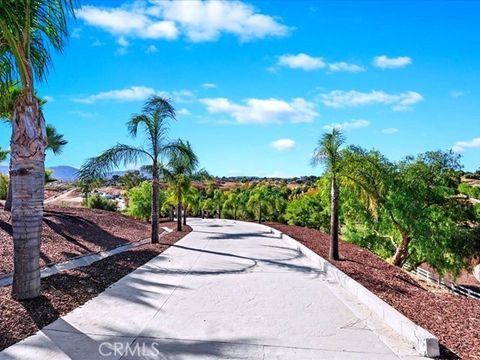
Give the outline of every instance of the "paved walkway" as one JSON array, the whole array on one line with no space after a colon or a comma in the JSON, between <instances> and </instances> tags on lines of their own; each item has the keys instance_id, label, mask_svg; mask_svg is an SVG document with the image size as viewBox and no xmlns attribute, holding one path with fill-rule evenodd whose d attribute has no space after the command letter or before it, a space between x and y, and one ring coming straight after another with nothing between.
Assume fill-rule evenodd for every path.
<instances>
[{"instance_id":1,"label":"paved walkway","mask_svg":"<svg viewBox=\"0 0 480 360\"><path fill-rule=\"evenodd\" d=\"M0 359L43 359L47 360L80 359L245 359L399 359L398 353L414 355L400 340L387 341L350 310L346 304L354 302L338 285L329 283L318 269L312 267L307 258L288 246L265 227L255 224L218 220L190 220L194 231L168 250L121 280L94 299L48 326L40 332L0 353Z\"/></svg>"}]
</instances>

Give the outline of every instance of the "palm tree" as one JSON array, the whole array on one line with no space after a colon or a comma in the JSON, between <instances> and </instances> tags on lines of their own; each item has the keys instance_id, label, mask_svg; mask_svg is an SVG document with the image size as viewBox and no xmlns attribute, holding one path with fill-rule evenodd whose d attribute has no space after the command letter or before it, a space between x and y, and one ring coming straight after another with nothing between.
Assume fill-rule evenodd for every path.
<instances>
[{"instance_id":1,"label":"palm tree","mask_svg":"<svg viewBox=\"0 0 480 360\"><path fill-rule=\"evenodd\" d=\"M224 192L220 189L215 189L213 195L213 201L215 204L217 208L217 212L218 218L219 220L222 216L222 214L221 212L223 205L225 201L225 197Z\"/></svg>"},{"instance_id":2,"label":"palm tree","mask_svg":"<svg viewBox=\"0 0 480 360\"><path fill-rule=\"evenodd\" d=\"M4 150L0 148L0 161L2 161L6 159L9 153L9 151L8 150Z\"/></svg>"},{"instance_id":3,"label":"palm tree","mask_svg":"<svg viewBox=\"0 0 480 360\"><path fill-rule=\"evenodd\" d=\"M64 148L68 143L68 141L64 139L64 135L57 132L56 128L52 125L47 124L46 127L47 140L47 144L44 151L51 151L55 155L60 155ZM12 187L12 181L9 181L8 188L7 197L4 208L7 211L11 211L12 205L13 196ZM11 162L10 165L11 168Z\"/></svg>"},{"instance_id":4,"label":"palm tree","mask_svg":"<svg viewBox=\"0 0 480 360\"><path fill-rule=\"evenodd\" d=\"M85 181L92 179L103 178L107 177L113 170L121 165L136 164L142 161L148 160L152 164L142 168L151 174L152 180L152 190L151 237L152 243L158 243L159 239L158 233L159 225L159 200L161 161L164 156L174 153L181 153L188 157L192 156L185 147L183 143L179 140L172 142L167 137L169 120L175 120L175 111L169 100L158 96L152 96L146 101L141 114L133 115L127 123L128 130L132 137L137 137L139 130L143 129L147 142L147 147L138 147L122 144L118 144L102 153L98 156L90 159L82 166L79 172L79 178ZM191 161L197 159L192 157Z\"/></svg>"},{"instance_id":5,"label":"palm tree","mask_svg":"<svg viewBox=\"0 0 480 360\"><path fill-rule=\"evenodd\" d=\"M182 231L182 205L184 201L184 196L189 190L191 186L192 180L196 176L196 172L198 165L198 159L189 142L178 141L177 148L169 153L170 157L167 164L160 169L162 177L169 183L173 193L174 193L177 207L177 231Z\"/></svg>"},{"instance_id":6,"label":"palm tree","mask_svg":"<svg viewBox=\"0 0 480 360\"><path fill-rule=\"evenodd\" d=\"M270 198L267 186L262 185L255 188L251 193L248 202L248 206L252 208L258 207L258 223L261 224L263 217L265 211L270 204Z\"/></svg>"},{"instance_id":7,"label":"palm tree","mask_svg":"<svg viewBox=\"0 0 480 360\"><path fill-rule=\"evenodd\" d=\"M339 232L339 191L338 180L340 169L341 156L340 147L344 144L345 140L344 136L341 130L334 128L331 133L326 133L321 136L318 142L318 145L314 152L312 159L312 165L325 164L325 173L329 176L331 184L331 208L330 231L330 245L329 258L335 260L339 260L338 234Z\"/></svg>"},{"instance_id":8,"label":"palm tree","mask_svg":"<svg viewBox=\"0 0 480 360\"><path fill-rule=\"evenodd\" d=\"M13 119L13 128L11 140L11 173L12 189L14 193L12 210L12 222L14 245L14 268L12 296L18 299L36 298L40 291L40 277L39 258L43 212L45 147L47 143L44 117L35 93L35 80L44 80L51 62L50 49L61 51L68 35L67 26L67 14L74 16L74 0L17 0L15 1L3 1L0 7L0 75L1 93L14 81L19 81L21 92L16 101Z\"/></svg>"},{"instance_id":9,"label":"palm tree","mask_svg":"<svg viewBox=\"0 0 480 360\"><path fill-rule=\"evenodd\" d=\"M240 198L238 194L238 191L231 191L227 196L227 198L224 203L224 209L232 209L233 211L233 220L237 220L237 214L238 208L240 204Z\"/></svg>"}]
</instances>

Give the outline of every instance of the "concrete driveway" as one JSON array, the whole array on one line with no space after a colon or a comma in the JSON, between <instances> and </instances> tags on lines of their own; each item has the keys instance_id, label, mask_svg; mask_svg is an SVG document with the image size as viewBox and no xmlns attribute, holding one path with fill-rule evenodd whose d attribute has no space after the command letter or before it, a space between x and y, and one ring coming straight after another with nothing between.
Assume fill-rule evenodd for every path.
<instances>
[{"instance_id":1,"label":"concrete driveway","mask_svg":"<svg viewBox=\"0 0 480 360\"><path fill-rule=\"evenodd\" d=\"M365 319L354 314L347 305L358 302L347 294L337 285L327 281L320 270L312 266L308 259L270 232L268 228L256 224L219 220L204 220L194 219L189 221L194 230L177 244L118 282L94 299L48 326L40 332L0 353L0 359L211 359L380 359L416 358L414 351L387 330L380 332L371 330Z\"/></svg>"}]
</instances>

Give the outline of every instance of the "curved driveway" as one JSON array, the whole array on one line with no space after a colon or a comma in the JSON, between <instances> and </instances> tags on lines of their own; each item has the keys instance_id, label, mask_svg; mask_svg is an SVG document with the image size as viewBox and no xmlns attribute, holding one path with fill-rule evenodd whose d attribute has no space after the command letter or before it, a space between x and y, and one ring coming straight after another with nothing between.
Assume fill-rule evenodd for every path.
<instances>
[{"instance_id":1,"label":"curved driveway","mask_svg":"<svg viewBox=\"0 0 480 360\"><path fill-rule=\"evenodd\" d=\"M416 358L415 353L399 340L387 341L385 335L370 329L366 321L354 314L346 304L358 303L336 285L324 279L322 272L311 264L308 259L270 232L269 228L255 224L220 220L204 220L194 219L189 222L194 231L163 253L121 280L96 298L46 327L39 333L1 352L0 359L274 359L399 359L399 354L408 359Z\"/></svg>"}]
</instances>

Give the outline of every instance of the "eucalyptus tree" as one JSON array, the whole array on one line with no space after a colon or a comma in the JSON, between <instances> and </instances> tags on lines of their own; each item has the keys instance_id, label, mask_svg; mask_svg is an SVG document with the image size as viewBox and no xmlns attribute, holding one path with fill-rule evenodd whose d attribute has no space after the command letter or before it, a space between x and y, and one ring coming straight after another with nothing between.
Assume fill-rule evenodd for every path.
<instances>
[{"instance_id":1,"label":"eucalyptus tree","mask_svg":"<svg viewBox=\"0 0 480 360\"><path fill-rule=\"evenodd\" d=\"M317 146L312 157L312 165L315 166L322 163L325 167L325 174L330 178L331 198L330 240L329 258L335 260L339 260L339 243L338 239L339 231L339 187L338 182L341 169L341 152L340 148L344 144L345 140L344 136L341 130L335 128L329 133L325 133L319 138Z\"/></svg>"},{"instance_id":2,"label":"eucalyptus tree","mask_svg":"<svg viewBox=\"0 0 480 360\"><path fill-rule=\"evenodd\" d=\"M44 162L47 140L44 117L38 100L35 94L35 81L45 80L47 72L51 64L50 50L61 51L68 35L67 18L69 14L74 16L74 0L17 0L15 1L2 1L0 8L0 89L2 94L12 81L18 81L21 91L14 104L13 127L11 142L11 177L13 194L12 222L14 245L14 268L12 296L18 299L36 298L40 291L40 273L39 262L43 209L44 185Z\"/></svg>"},{"instance_id":3,"label":"eucalyptus tree","mask_svg":"<svg viewBox=\"0 0 480 360\"><path fill-rule=\"evenodd\" d=\"M168 140L168 122L176 119L175 110L169 100L158 96L152 96L146 101L141 114L134 114L127 123L128 130L131 136L135 138L142 130L145 137L146 146L139 147L123 144L118 144L105 151L98 156L90 159L82 166L79 172L80 179L85 180L107 177L114 169L122 165L135 164L147 161L151 164L143 168L150 173L152 180L151 235L152 243L159 243L159 201L160 181L161 161L165 156L175 152L184 152L185 148L180 140L172 141Z\"/></svg>"},{"instance_id":4,"label":"eucalyptus tree","mask_svg":"<svg viewBox=\"0 0 480 360\"><path fill-rule=\"evenodd\" d=\"M167 163L161 167L161 174L163 179L169 184L176 199L177 211L177 231L182 231L182 212L184 196L187 193L191 186L192 181L197 175L198 159L189 142L184 142L180 140L178 143L176 148L169 152L169 158Z\"/></svg>"}]
</instances>

